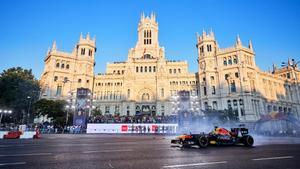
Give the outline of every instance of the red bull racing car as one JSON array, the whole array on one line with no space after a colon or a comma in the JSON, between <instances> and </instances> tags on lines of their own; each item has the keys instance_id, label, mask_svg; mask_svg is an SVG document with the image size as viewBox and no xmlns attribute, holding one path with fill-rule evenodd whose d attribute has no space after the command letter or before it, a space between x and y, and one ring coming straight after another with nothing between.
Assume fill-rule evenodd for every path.
<instances>
[{"instance_id":1,"label":"red bull racing car","mask_svg":"<svg viewBox=\"0 0 300 169\"><path fill-rule=\"evenodd\" d=\"M209 133L193 134L186 134L176 137L176 139L172 140L171 141L172 144L178 144L182 146L183 147L189 147L193 145L197 145L202 148L204 148L208 146L209 145L235 145L242 144L245 146L250 147L254 144L254 140L252 136L248 134L248 129L246 128L231 128L231 131L226 130L228 129L215 127L215 130Z\"/></svg>"}]
</instances>

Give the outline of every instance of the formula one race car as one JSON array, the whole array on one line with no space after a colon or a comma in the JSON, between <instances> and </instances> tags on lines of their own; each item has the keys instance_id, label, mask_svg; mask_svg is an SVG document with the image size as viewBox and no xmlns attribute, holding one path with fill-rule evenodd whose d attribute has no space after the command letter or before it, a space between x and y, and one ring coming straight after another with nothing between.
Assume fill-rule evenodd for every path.
<instances>
[{"instance_id":1,"label":"formula one race car","mask_svg":"<svg viewBox=\"0 0 300 169\"><path fill-rule=\"evenodd\" d=\"M228 129L215 127L215 130L207 134L203 133L199 134L191 134L187 135L187 134L182 135L171 141L172 144L178 144L182 146L183 147L189 147L193 145L197 145L202 148L204 148L208 146L209 145L235 145L242 144L245 146L250 147L254 144L254 140L252 136L247 134L249 133L247 128L231 128L231 131L226 130Z\"/></svg>"}]
</instances>

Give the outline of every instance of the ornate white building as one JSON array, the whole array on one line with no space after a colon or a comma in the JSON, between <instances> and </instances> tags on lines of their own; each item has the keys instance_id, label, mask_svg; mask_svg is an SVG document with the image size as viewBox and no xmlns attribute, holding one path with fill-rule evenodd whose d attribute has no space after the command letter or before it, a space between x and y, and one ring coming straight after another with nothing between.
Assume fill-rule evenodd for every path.
<instances>
[{"instance_id":1,"label":"ornate white building","mask_svg":"<svg viewBox=\"0 0 300 169\"><path fill-rule=\"evenodd\" d=\"M188 72L188 63L184 61L172 61L166 59L163 47L159 46L158 35L158 24L153 13L149 18L142 15L138 27L138 40L134 48L129 49L127 62L120 62L108 63L106 73L94 75L94 54L96 50L95 39L90 39L89 33L85 39L81 36L72 53L67 53L56 50L55 42L45 58L45 68L41 78L42 92L41 97L52 99L71 99L77 88L81 87L88 88L92 91L94 99L92 104L103 113L110 114L133 115L143 113L165 115L178 112L176 97L177 93L182 90L189 91L192 97L190 111L201 113L200 109L216 109L220 110L231 109L238 114L240 121L250 121L257 120L263 114L274 111L300 113L300 88L299 84L300 72L294 61L290 61L285 68L274 69L273 73L261 71L255 64L255 55L251 43L246 47L242 46L242 42L238 36L234 46L230 48L220 49L217 43L213 32L203 32L201 36L197 35L197 43L199 67L199 72L195 73Z\"/></svg>"}]
</instances>

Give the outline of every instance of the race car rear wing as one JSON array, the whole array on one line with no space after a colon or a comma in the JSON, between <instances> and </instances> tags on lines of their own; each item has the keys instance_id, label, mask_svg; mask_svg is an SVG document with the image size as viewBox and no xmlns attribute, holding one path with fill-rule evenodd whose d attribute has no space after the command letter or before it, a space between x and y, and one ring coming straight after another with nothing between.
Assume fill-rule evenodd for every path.
<instances>
[{"instance_id":1,"label":"race car rear wing","mask_svg":"<svg viewBox=\"0 0 300 169\"><path fill-rule=\"evenodd\" d=\"M241 127L243 128L231 128L231 132L233 132L237 134L240 132L242 136L247 135L249 133L247 128Z\"/></svg>"}]
</instances>

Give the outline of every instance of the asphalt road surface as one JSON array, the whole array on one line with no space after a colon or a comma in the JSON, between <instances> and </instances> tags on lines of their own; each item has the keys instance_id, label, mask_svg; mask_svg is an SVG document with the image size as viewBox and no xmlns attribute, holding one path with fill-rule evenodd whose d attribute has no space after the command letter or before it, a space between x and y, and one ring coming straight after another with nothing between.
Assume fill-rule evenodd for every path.
<instances>
[{"instance_id":1,"label":"asphalt road surface","mask_svg":"<svg viewBox=\"0 0 300 169\"><path fill-rule=\"evenodd\" d=\"M251 169L300 169L300 138L271 138L255 137L256 142L254 148L248 148L241 146L234 146L226 147L214 146L200 149L196 147L188 148L170 147L170 140L174 136L138 135L93 135L84 134L80 135L42 135L43 139L4 140L0 140L0 168L21 169L91 169L95 168L100 169L164 169L172 168L187 169L199 168L208 169L240 169L244 168Z\"/></svg>"}]
</instances>

